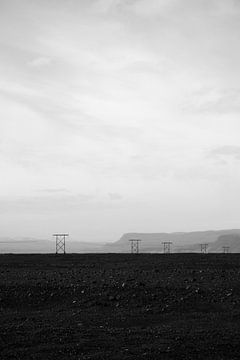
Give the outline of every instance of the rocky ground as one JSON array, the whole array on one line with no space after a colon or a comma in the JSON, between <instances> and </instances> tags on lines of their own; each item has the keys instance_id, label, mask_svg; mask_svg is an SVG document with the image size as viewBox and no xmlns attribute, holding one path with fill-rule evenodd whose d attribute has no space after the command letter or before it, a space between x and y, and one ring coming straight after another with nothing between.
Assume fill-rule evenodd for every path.
<instances>
[{"instance_id":1,"label":"rocky ground","mask_svg":"<svg viewBox=\"0 0 240 360\"><path fill-rule=\"evenodd\" d=\"M72 359L120 359L210 359L240 359L240 254L166 254L110 254L70 255L0 255L0 359Z\"/></svg>"}]
</instances>

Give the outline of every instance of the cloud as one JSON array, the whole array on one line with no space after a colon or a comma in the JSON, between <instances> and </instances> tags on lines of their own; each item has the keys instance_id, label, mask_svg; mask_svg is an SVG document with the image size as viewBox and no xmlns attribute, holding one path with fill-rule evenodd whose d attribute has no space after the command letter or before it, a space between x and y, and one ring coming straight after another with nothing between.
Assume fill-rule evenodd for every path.
<instances>
[{"instance_id":1,"label":"cloud","mask_svg":"<svg viewBox=\"0 0 240 360\"><path fill-rule=\"evenodd\" d=\"M216 89L218 88L204 89L204 88L199 90L192 93L188 98L188 99L183 107L184 111L187 111L199 113L212 113L221 114L240 113L240 88L234 88Z\"/></svg>"},{"instance_id":2,"label":"cloud","mask_svg":"<svg viewBox=\"0 0 240 360\"><path fill-rule=\"evenodd\" d=\"M67 193L70 191L66 188L48 188L39 190L41 192L50 194L61 193Z\"/></svg>"},{"instance_id":3,"label":"cloud","mask_svg":"<svg viewBox=\"0 0 240 360\"><path fill-rule=\"evenodd\" d=\"M136 1L129 2L127 5L131 11L132 11L137 15L139 15L145 17L155 17L159 15L166 15L166 12L175 8L173 7L180 1L174 0L153 0L149 1L145 0L134 0Z\"/></svg>"},{"instance_id":4,"label":"cloud","mask_svg":"<svg viewBox=\"0 0 240 360\"><path fill-rule=\"evenodd\" d=\"M230 0L227 2L224 0L200 0L196 1L188 0L115 0L97 0L92 3L90 7L92 11L95 11L99 14L119 16L133 15L139 18L152 20L160 17L164 19L180 14L183 16L195 13L214 16L236 16L240 8L237 0Z\"/></svg>"},{"instance_id":5,"label":"cloud","mask_svg":"<svg viewBox=\"0 0 240 360\"><path fill-rule=\"evenodd\" d=\"M189 212L202 201L204 209L210 205L207 194L213 193L219 198L217 190L208 179L218 179L219 189L227 176L233 183L236 179L237 165L229 159L238 160L240 156L238 147L240 90L239 15L237 3L232 0L108 0L34 1L1 0L0 5L0 47L1 52L0 113L0 169L3 174L0 193L11 194L12 202L4 205L10 212L17 208L15 220L24 209L29 213L34 209L34 214L47 212L46 219L55 215L57 225L59 212L64 217L68 209L76 209L76 227L79 226L79 209L84 213L87 235L93 221L99 221L101 227L109 228L109 211L103 215L101 201L112 207L120 208L131 198L146 201L149 205L156 204L155 210L150 210L143 219L157 218L154 226L159 227L159 208L169 210L169 228L172 224L171 209L185 207L185 197L189 198ZM97 194L100 203L92 201L91 211L85 211L88 200L77 198L79 190L85 194ZM138 205L130 210L126 207L122 216L132 225L131 217ZM217 164L225 161L232 172ZM204 149L211 149L206 160ZM42 228L32 221L32 228ZM143 222L136 218L136 226ZM190 224L186 218L183 223Z\"/></svg>"},{"instance_id":6,"label":"cloud","mask_svg":"<svg viewBox=\"0 0 240 360\"><path fill-rule=\"evenodd\" d=\"M166 13L170 9L174 7L178 2L177 0L150 0L152 1L144 0L98 0L93 3L92 8L95 11L101 14L115 14L113 15L119 14L121 15L132 14L143 17L151 17ZM183 1L186 3L186 0Z\"/></svg>"},{"instance_id":7,"label":"cloud","mask_svg":"<svg viewBox=\"0 0 240 360\"><path fill-rule=\"evenodd\" d=\"M36 58L30 62L29 61L29 65L33 67L38 68L50 65L52 63L52 59L47 57L39 57L37 58Z\"/></svg>"},{"instance_id":8,"label":"cloud","mask_svg":"<svg viewBox=\"0 0 240 360\"><path fill-rule=\"evenodd\" d=\"M12 196L11 198L4 196L0 197L1 201L0 210L1 213L16 213L20 211L24 213L39 214L43 212L49 212L51 213L55 211L60 212L70 211L75 210L79 208L81 209L89 202L95 199L95 196L91 194L84 194L70 195L62 194L62 195L52 192L51 194L43 196L20 196L13 198Z\"/></svg>"},{"instance_id":9,"label":"cloud","mask_svg":"<svg viewBox=\"0 0 240 360\"><path fill-rule=\"evenodd\" d=\"M150 17L161 15L165 15L169 13L190 13L197 12L199 13L204 12L205 14L224 15L236 15L236 13L240 8L238 1L234 0L230 0L227 2L224 0L199 0L195 2L191 0L150 0L152 1L144 0L134 0L130 2L125 2L139 15Z\"/></svg>"},{"instance_id":10,"label":"cloud","mask_svg":"<svg viewBox=\"0 0 240 360\"><path fill-rule=\"evenodd\" d=\"M212 150L208 153L208 157L216 159L217 158L227 159L228 158L232 158L236 160L240 160L240 146L234 146L224 145L226 146L221 146L216 148Z\"/></svg>"},{"instance_id":11,"label":"cloud","mask_svg":"<svg viewBox=\"0 0 240 360\"><path fill-rule=\"evenodd\" d=\"M110 193L108 194L110 199L110 200L114 201L118 201L123 199L123 196L121 194L117 193Z\"/></svg>"}]
</instances>

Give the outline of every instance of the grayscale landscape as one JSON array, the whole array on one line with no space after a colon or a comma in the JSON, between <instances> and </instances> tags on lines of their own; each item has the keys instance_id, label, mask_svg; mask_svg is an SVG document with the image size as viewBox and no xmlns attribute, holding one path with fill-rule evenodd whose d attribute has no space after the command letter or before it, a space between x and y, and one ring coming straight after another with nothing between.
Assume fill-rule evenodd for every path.
<instances>
[{"instance_id":1,"label":"grayscale landscape","mask_svg":"<svg viewBox=\"0 0 240 360\"><path fill-rule=\"evenodd\" d=\"M201 244L206 243L208 246L208 252L223 253L223 246L228 246L231 253L240 253L240 229L232 229L230 230L206 231L200 231L185 233L129 233L123 234L119 240L107 243L93 242L85 242L77 241L72 239L66 240L66 252L71 253L126 253L131 252L129 240L134 239L141 239L140 251L144 253L163 253L163 242L168 241L172 243L171 252L177 253L188 252L200 252ZM20 238L0 238L0 253L55 253L55 239L48 240L44 239Z\"/></svg>"},{"instance_id":2,"label":"grayscale landscape","mask_svg":"<svg viewBox=\"0 0 240 360\"><path fill-rule=\"evenodd\" d=\"M240 0L0 0L0 360L180 360L238 360L240 356L240 50Z\"/></svg>"}]
</instances>

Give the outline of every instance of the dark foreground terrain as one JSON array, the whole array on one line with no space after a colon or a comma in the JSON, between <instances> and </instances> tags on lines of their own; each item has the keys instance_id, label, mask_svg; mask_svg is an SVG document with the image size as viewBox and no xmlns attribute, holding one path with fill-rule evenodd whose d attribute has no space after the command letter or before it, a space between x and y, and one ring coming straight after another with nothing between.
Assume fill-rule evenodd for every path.
<instances>
[{"instance_id":1,"label":"dark foreground terrain","mask_svg":"<svg viewBox=\"0 0 240 360\"><path fill-rule=\"evenodd\" d=\"M104 359L193 359L240 359L240 254L173 254L169 255L147 254L132 255L128 254L100 254L84 255L0 255L0 359Z\"/></svg>"}]
</instances>

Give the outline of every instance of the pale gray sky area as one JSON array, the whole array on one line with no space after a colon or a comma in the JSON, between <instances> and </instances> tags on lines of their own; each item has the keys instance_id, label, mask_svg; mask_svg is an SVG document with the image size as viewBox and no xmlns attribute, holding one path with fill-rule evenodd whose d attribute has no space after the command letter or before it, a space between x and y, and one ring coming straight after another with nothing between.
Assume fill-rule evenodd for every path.
<instances>
[{"instance_id":1,"label":"pale gray sky area","mask_svg":"<svg viewBox=\"0 0 240 360\"><path fill-rule=\"evenodd\" d=\"M0 236L19 236L50 237L53 232L69 232L74 239L88 241L114 241L128 231L150 232L240 228L240 44L240 1L230 0L0 0Z\"/></svg>"}]
</instances>

